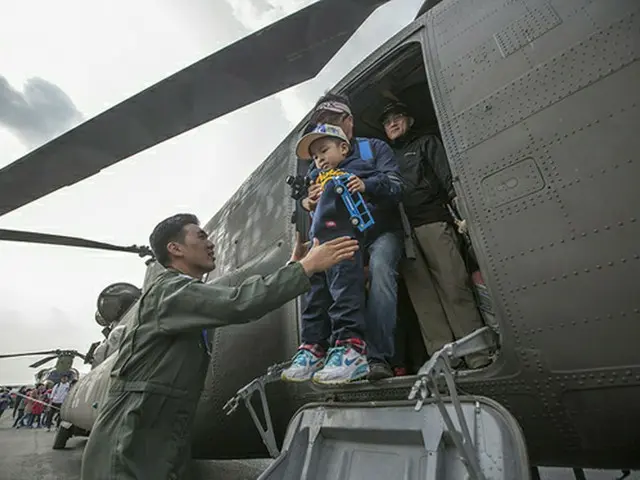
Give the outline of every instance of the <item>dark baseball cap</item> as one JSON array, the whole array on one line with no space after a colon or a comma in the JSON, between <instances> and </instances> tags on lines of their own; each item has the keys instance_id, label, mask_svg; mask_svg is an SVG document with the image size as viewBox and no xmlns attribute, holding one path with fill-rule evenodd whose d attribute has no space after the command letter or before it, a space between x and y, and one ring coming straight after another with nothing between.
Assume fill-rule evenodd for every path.
<instances>
[{"instance_id":1,"label":"dark baseball cap","mask_svg":"<svg viewBox=\"0 0 640 480\"><path fill-rule=\"evenodd\" d=\"M399 114L411 117L412 116L409 109L407 105L401 102L395 101L387 104L384 108L379 118L379 123L384 123L385 119L389 116L395 114Z\"/></svg>"}]
</instances>

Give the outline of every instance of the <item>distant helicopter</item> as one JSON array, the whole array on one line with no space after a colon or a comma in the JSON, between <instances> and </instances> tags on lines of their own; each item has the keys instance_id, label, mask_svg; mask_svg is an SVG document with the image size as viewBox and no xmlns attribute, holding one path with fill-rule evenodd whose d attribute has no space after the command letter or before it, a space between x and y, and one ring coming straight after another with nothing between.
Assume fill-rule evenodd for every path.
<instances>
[{"instance_id":1,"label":"distant helicopter","mask_svg":"<svg viewBox=\"0 0 640 480\"><path fill-rule=\"evenodd\" d=\"M73 363L75 356L85 360L85 355L81 354L75 350L64 350L58 349L56 350L18 353L12 354L0 354L0 359L33 356L48 355L30 365L31 368L37 368L56 359L55 367L38 370L35 376L36 383L41 383L50 382L54 384L59 382L62 376L66 376L71 380L79 380L79 373L77 369L73 368Z\"/></svg>"},{"instance_id":2,"label":"distant helicopter","mask_svg":"<svg viewBox=\"0 0 640 480\"><path fill-rule=\"evenodd\" d=\"M638 204L640 97L640 3L633 0L444 0L425 2L417 18L349 73L332 91L350 95L358 136L385 138L377 117L390 97L413 106L421 129L438 129L448 154L461 213L468 225L470 240L492 301L495 323L497 356L493 364L483 370L459 372L456 384L466 393L491 397L512 412L523 429L532 465L602 468L640 468L640 363L637 279L640 275ZM203 123L315 76L382 0L322 0L235 43L121 103L0 170L0 214L4 214ZM296 229L305 232L309 218L295 212L284 178L305 172L307 166L292 156L293 145L310 119L308 114L205 226L218 249L218 269L206 279L236 285L250 274L266 274L287 261ZM276 363L288 359L299 343L299 305L294 301L253 324L215 330L212 360L195 425L192 450L195 458L243 458L264 456L265 450L247 412L225 417L221 408L237 389ZM313 400L363 401L405 399L416 377L409 376L333 389L275 384L268 390L276 439L280 441L295 408ZM63 407L63 418L78 428L89 431L104 392L117 338L136 309L136 302L122 316L100 314L110 328L100 358L78 384ZM0 239L52 243L40 234L3 230ZM142 290L162 267L150 260ZM109 249L145 254L139 247L105 246ZM103 248L91 242L75 238L76 246Z\"/></svg>"}]
</instances>

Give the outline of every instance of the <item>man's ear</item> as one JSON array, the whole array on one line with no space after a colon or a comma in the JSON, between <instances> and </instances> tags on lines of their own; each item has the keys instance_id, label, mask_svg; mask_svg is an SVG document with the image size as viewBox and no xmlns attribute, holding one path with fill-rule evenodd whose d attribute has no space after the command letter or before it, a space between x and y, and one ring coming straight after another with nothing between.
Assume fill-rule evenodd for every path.
<instances>
[{"instance_id":1,"label":"man's ear","mask_svg":"<svg viewBox=\"0 0 640 480\"><path fill-rule=\"evenodd\" d=\"M409 116L408 119L408 128L411 128L414 124L415 123L415 119L413 117Z\"/></svg>"},{"instance_id":2,"label":"man's ear","mask_svg":"<svg viewBox=\"0 0 640 480\"><path fill-rule=\"evenodd\" d=\"M347 119L348 122L350 122L352 128L356 127L355 126L355 120L353 115L349 115Z\"/></svg>"},{"instance_id":3,"label":"man's ear","mask_svg":"<svg viewBox=\"0 0 640 480\"><path fill-rule=\"evenodd\" d=\"M182 247L180 243L174 241L167 243L167 250L169 254L175 257L182 257L183 255L182 251Z\"/></svg>"}]
</instances>

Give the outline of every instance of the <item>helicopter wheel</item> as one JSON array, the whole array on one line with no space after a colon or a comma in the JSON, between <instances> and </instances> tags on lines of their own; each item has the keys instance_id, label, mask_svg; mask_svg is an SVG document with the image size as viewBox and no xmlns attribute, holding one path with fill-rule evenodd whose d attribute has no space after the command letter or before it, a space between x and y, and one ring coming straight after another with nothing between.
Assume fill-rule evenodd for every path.
<instances>
[{"instance_id":1,"label":"helicopter wheel","mask_svg":"<svg viewBox=\"0 0 640 480\"><path fill-rule=\"evenodd\" d=\"M67 428L60 426L57 430L55 436L52 447L52 449L57 450L65 448L68 440L72 437L72 430L74 427Z\"/></svg>"}]
</instances>

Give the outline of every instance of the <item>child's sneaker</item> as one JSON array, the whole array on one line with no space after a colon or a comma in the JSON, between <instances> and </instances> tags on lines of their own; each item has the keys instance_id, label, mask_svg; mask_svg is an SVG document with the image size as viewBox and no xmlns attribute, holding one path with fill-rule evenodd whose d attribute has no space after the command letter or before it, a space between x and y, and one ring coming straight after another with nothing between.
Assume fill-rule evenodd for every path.
<instances>
[{"instance_id":1,"label":"child's sneaker","mask_svg":"<svg viewBox=\"0 0 640 480\"><path fill-rule=\"evenodd\" d=\"M314 383L333 385L338 384L342 384L358 380L365 379L369 372L369 366L365 355L361 354L350 345L345 345L331 348L328 354L326 363L323 369L314 374L312 379Z\"/></svg>"},{"instance_id":2,"label":"child's sneaker","mask_svg":"<svg viewBox=\"0 0 640 480\"><path fill-rule=\"evenodd\" d=\"M314 374L324 366L325 362L325 356L320 353L319 349L312 346L304 346L299 348L292 360L292 364L282 372L281 377L282 381L297 382L302 382L310 380Z\"/></svg>"}]
</instances>

